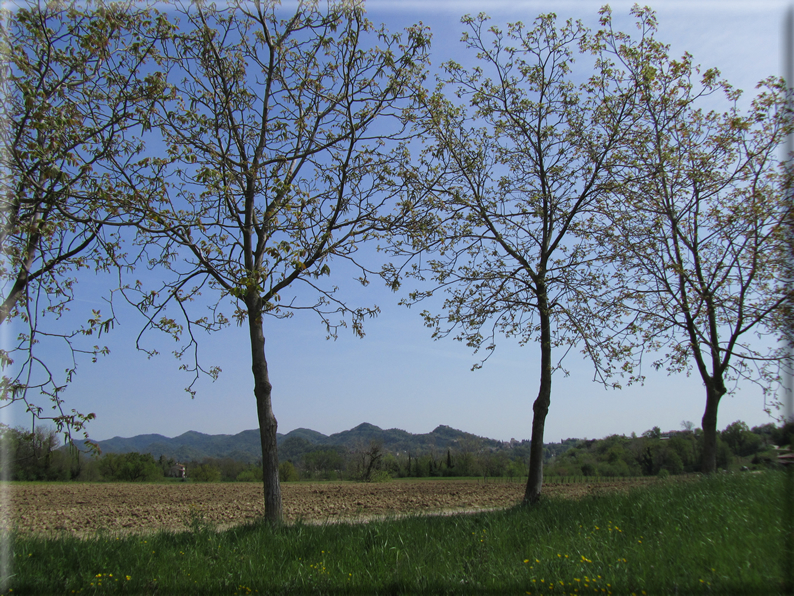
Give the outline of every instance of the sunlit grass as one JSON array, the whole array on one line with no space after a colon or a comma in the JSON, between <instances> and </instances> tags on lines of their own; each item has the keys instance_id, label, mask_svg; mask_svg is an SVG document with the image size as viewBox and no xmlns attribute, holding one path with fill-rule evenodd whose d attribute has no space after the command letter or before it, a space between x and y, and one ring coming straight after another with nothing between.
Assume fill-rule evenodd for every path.
<instances>
[{"instance_id":1,"label":"sunlit grass","mask_svg":"<svg viewBox=\"0 0 794 596\"><path fill-rule=\"evenodd\" d=\"M413 517L366 524L296 525L276 529L257 523L218 533L196 522L191 532L135 536L106 535L83 541L68 537L52 540L17 538L13 544L12 594L413 594L417 593L482 594L773 594L779 592L782 575L782 473L724 475L685 483L663 482L625 494L594 495L580 500L546 499L538 507L471 515L427 518Z\"/></svg>"}]
</instances>

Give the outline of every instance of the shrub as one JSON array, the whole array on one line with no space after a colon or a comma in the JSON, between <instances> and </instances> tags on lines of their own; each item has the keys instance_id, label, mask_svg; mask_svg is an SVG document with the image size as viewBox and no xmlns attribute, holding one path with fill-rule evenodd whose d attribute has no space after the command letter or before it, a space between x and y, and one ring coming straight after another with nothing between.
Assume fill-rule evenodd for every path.
<instances>
[{"instance_id":1,"label":"shrub","mask_svg":"<svg viewBox=\"0 0 794 596\"><path fill-rule=\"evenodd\" d=\"M104 480L133 481L151 481L164 477L161 467L150 453L129 452L122 454L108 453L99 460L99 470Z\"/></svg>"},{"instance_id":2,"label":"shrub","mask_svg":"<svg viewBox=\"0 0 794 596\"><path fill-rule=\"evenodd\" d=\"M387 482L392 480L392 476L388 471L384 470L379 470L373 474L371 478L371 482L381 483L383 482Z\"/></svg>"},{"instance_id":3,"label":"shrub","mask_svg":"<svg viewBox=\"0 0 794 596\"><path fill-rule=\"evenodd\" d=\"M210 464L202 464L194 468L193 468L188 471L188 477L197 482L219 482L221 479L221 473L218 468Z\"/></svg>"},{"instance_id":4,"label":"shrub","mask_svg":"<svg viewBox=\"0 0 794 596\"><path fill-rule=\"evenodd\" d=\"M261 482L263 479L263 475L262 468L254 466L250 466L249 468L239 473L236 478L236 481L241 482Z\"/></svg>"},{"instance_id":5,"label":"shrub","mask_svg":"<svg viewBox=\"0 0 794 596\"><path fill-rule=\"evenodd\" d=\"M290 460L285 462L282 462L279 466L279 481L284 482L298 481L300 478L297 470Z\"/></svg>"}]
</instances>

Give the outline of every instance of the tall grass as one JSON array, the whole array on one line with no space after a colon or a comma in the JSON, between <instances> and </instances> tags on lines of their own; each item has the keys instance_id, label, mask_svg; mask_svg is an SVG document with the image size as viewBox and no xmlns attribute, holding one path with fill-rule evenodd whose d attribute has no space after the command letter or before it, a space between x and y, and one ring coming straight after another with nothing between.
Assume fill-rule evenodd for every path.
<instances>
[{"instance_id":1,"label":"tall grass","mask_svg":"<svg viewBox=\"0 0 794 596\"><path fill-rule=\"evenodd\" d=\"M196 519L184 533L161 533L145 536L102 535L83 541L65 535L57 540L12 536L13 570L10 594L589 594L780 594L783 574L783 473L771 472L762 474L717 475L688 482L665 481L626 493L595 495L578 500L546 499L536 507L449 517L412 517L365 524L294 525L273 529L257 523L217 533Z\"/></svg>"}]
</instances>

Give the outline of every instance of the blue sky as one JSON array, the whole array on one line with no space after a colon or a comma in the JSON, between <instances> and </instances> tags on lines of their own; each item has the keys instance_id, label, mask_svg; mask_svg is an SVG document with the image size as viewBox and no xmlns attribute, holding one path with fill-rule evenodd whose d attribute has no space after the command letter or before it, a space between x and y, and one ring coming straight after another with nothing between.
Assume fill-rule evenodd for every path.
<instances>
[{"instance_id":1,"label":"blue sky","mask_svg":"<svg viewBox=\"0 0 794 596\"><path fill-rule=\"evenodd\" d=\"M267 353L273 389L273 406L282 434L301 426L327 434L349 429L364 421L386 428L398 428L421 434L443 424L493 439L530 438L533 403L537 390L538 349L499 339L497 350L480 371L469 370L479 359L464 345L450 339L433 341L416 308L410 310L397 304L400 297L375 283L363 290L341 269L334 281L354 304L381 306L381 315L365 323L366 338L358 339L343 329L336 341L326 341L324 328L316 316L299 312L293 319L266 321ZM165 338L151 338L163 354L151 360L135 350L134 340L143 322L133 310L117 308L120 324L103 339L112 352L97 363L81 362L74 382L64 394L68 407L97 414L87 429L94 440L156 432L171 437L190 430L211 434L231 434L257 427L247 328L232 326L200 340L203 360L224 370L217 381L201 380L194 400L182 389L190 381L170 355L171 343ZM555 375L551 407L546 424L546 442L572 437L599 438L613 433L640 433L656 425L665 430L679 429L682 420L701 421L706 395L698 377L660 375L648 370L645 386L612 391L592 382L592 368L573 351L565 362L571 376ZM758 80L782 71L782 24L786 2L690 2L662 1L651 4L659 18L658 38L670 44L673 55L689 51L703 67L717 66L732 85L745 90L748 101ZM498 23L521 20L528 25L541 12L555 11L561 18L574 17L595 28L600 2L523 2L516 0L498 2L371 0L367 4L369 18L395 31L420 20L433 31L432 61L435 66L462 53L460 16L485 11ZM742 384L733 396L726 396L720 405L719 429L740 418L752 426L769 422L760 389ZM92 276L82 279L73 312L80 319L93 308L102 307L103 279ZM629 17L630 1L610 3L617 28L634 30ZM17 407L0 411L6 424L30 425L30 416Z\"/></svg>"}]
</instances>

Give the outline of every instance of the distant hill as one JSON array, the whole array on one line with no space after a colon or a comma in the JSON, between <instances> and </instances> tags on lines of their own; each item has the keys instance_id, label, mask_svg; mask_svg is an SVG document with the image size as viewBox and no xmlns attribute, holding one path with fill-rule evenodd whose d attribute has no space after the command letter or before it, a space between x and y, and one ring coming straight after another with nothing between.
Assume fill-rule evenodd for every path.
<instances>
[{"instance_id":1,"label":"distant hill","mask_svg":"<svg viewBox=\"0 0 794 596\"><path fill-rule=\"evenodd\" d=\"M429 433L415 434L399 429L383 429L368 423L362 423L354 428L328 436L310 429L300 428L277 436L280 459L287 460L318 449L329 449L345 451L376 441L382 444L385 451L394 453L409 452L415 455L434 449L441 451L456 446L470 445L490 449L507 447L504 443L441 425ZM156 434L140 435L128 438L119 437L97 442L102 453L124 453L131 452L150 453L157 459L161 455L181 461L198 460L209 457L218 458L229 458L245 462L254 462L261 457L260 434L258 429L244 431L235 435L210 435L193 431L171 438ZM76 440L77 447L82 447L84 443Z\"/></svg>"}]
</instances>

